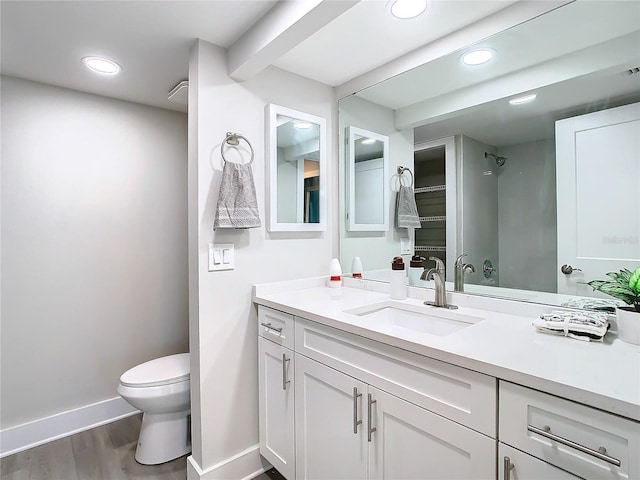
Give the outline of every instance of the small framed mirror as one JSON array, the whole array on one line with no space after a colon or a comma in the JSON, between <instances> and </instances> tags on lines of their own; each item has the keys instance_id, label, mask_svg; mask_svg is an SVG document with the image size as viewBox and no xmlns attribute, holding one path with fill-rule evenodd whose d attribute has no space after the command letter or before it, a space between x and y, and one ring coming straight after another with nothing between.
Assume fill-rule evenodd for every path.
<instances>
[{"instance_id":1,"label":"small framed mirror","mask_svg":"<svg viewBox=\"0 0 640 480\"><path fill-rule=\"evenodd\" d=\"M389 137L353 126L349 126L346 133L348 146L346 167L347 171L347 227L349 231L388 231L389 227Z\"/></svg>"},{"instance_id":2,"label":"small framed mirror","mask_svg":"<svg viewBox=\"0 0 640 480\"><path fill-rule=\"evenodd\" d=\"M326 122L324 118L269 103L267 110L266 132L268 155L268 227L270 232L293 231L326 231L326 189L327 179L326 156Z\"/></svg>"}]
</instances>

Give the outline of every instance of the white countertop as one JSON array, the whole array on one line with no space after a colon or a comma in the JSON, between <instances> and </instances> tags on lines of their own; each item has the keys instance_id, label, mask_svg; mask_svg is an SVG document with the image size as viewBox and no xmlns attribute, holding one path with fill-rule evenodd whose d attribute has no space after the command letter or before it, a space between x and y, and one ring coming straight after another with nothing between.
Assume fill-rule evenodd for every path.
<instances>
[{"instance_id":1,"label":"white countertop","mask_svg":"<svg viewBox=\"0 0 640 480\"><path fill-rule=\"evenodd\" d=\"M438 336L402 329L385 330L375 328L367 317L345 313L344 310L388 300L388 293L378 291L387 288L384 284L348 279L345 284L357 285L361 288L343 286L339 291L323 286L324 279L304 279L306 280L254 286L254 302L313 321L433 358L569 399L632 419L640 422L640 347L622 342L609 332L603 342L587 342L536 332L531 323L540 313L552 311L552 307L459 294L447 294L448 301L460 307L456 312L484 318L484 320L446 336ZM433 299L433 290L410 289L410 295L420 298L408 298L404 303L421 306L427 295Z\"/></svg>"}]
</instances>

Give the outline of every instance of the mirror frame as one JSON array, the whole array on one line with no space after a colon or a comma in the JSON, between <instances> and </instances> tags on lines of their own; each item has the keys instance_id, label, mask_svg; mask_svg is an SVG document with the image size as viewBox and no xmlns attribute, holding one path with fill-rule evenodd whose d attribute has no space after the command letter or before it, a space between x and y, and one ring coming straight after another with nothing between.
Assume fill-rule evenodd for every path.
<instances>
[{"instance_id":1,"label":"mirror frame","mask_svg":"<svg viewBox=\"0 0 640 480\"><path fill-rule=\"evenodd\" d=\"M388 208L390 193L389 176L389 138L390 137L353 126L346 126L347 147L346 162L346 175L347 179L346 184L347 216L346 229L349 231L389 231L389 208ZM382 223L370 224L361 224L355 223L355 136L372 138L383 143L383 219Z\"/></svg>"},{"instance_id":2,"label":"mirror frame","mask_svg":"<svg viewBox=\"0 0 640 480\"><path fill-rule=\"evenodd\" d=\"M326 122L324 118L285 107L273 104L267 104L266 111L265 134L267 146L266 176L267 180L267 209L268 216L267 227L269 232L315 232L326 231L327 219L327 211L326 204L327 196L326 192L328 179L327 163L326 128ZM277 175L277 115L286 116L319 125L319 223L290 223L278 222L277 209L278 202Z\"/></svg>"}]
</instances>

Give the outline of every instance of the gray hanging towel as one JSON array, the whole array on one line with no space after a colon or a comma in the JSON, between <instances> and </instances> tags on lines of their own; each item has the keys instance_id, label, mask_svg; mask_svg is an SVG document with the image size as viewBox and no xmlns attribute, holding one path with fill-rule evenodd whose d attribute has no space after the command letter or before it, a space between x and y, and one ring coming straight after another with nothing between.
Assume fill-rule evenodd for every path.
<instances>
[{"instance_id":1,"label":"gray hanging towel","mask_svg":"<svg viewBox=\"0 0 640 480\"><path fill-rule=\"evenodd\" d=\"M261 226L254 182L250 163L243 164L225 161L223 169L222 178L214 223L214 229L221 228L233 228L238 229L253 228Z\"/></svg>"},{"instance_id":2,"label":"gray hanging towel","mask_svg":"<svg viewBox=\"0 0 640 480\"><path fill-rule=\"evenodd\" d=\"M395 220L396 228L421 228L421 223L419 219L413 187L400 185L396 198L395 213Z\"/></svg>"}]
</instances>

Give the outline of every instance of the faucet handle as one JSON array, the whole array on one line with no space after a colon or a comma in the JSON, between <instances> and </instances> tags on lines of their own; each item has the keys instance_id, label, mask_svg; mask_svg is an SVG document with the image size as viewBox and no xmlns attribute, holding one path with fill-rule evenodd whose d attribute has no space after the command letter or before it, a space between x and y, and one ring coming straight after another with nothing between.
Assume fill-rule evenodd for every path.
<instances>
[{"instance_id":1,"label":"faucet handle","mask_svg":"<svg viewBox=\"0 0 640 480\"><path fill-rule=\"evenodd\" d=\"M468 254L467 253L463 253L457 257L455 262L455 266L457 267L462 266L463 262L463 257L468 256Z\"/></svg>"},{"instance_id":2,"label":"faucet handle","mask_svg":"<svg viewBox=\"0 0 640 480\"><path fill-rule=\"evenodd\" d=\"M445 270L445 266L443 262L440 258L436 257L429 257L429 260L434 261L435 261L436 265L436 267L435 268L440 271L444 271Z\"/></svg>"}]
</instances>

